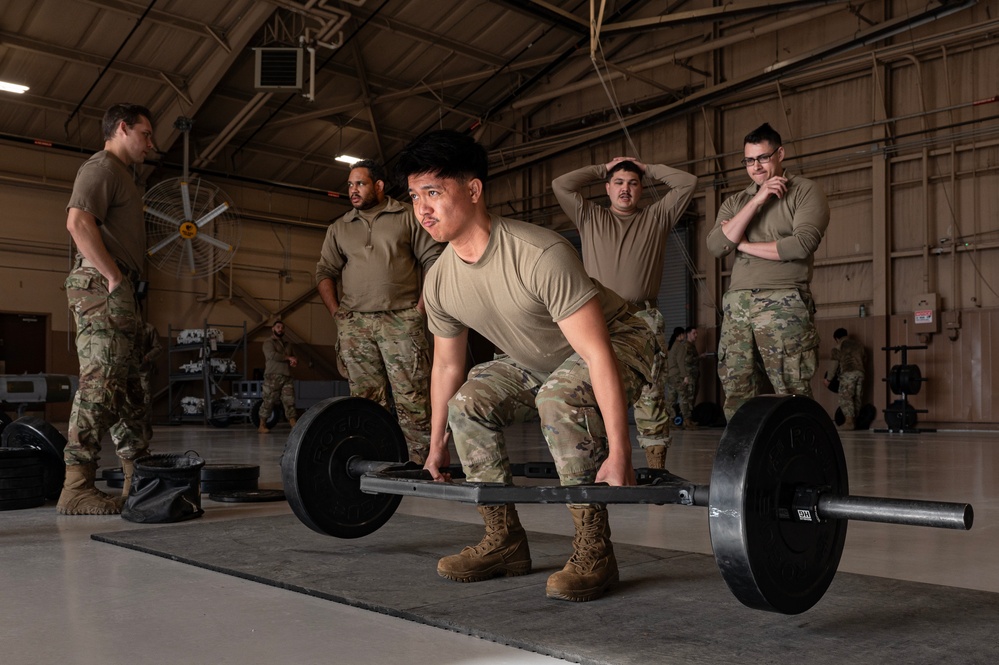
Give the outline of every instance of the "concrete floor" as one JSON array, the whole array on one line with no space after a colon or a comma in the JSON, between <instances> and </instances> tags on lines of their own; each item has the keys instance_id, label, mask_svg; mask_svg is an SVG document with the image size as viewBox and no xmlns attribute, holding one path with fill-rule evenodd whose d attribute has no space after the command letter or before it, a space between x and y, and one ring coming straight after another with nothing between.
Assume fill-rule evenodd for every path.
<instances>
[{"instance_id":1,"label":"concrete floor","mask_svg":"<svg viewBox=\"0 0 999 665\"><path fill-rule=\"evenodd\" d=\"M20 665L213 663L268 664L429 662L485 664L562 662L483 640L329 602L90 540L91 533L137 528L170 528L132 524L117 517L59 517L52 501L39 509L0 512L0 661ZM941 431L922 434L844 433L851 494L973 503L976 526L969 532L851 522L840 571L999 592L999 566L994 555L999 547L999 490L996 486L999 432ZM280 488L279 460L289 429L284 423L268 435L259 435L247 424L222 429L197 426L156 427L154 452L196 451L210 463L248 463L261 465L261 487ZM610 506L614 541L707 554L711 553L706 510L694 506ZM667 463L671 471L696 483L709 483L713 454L722 430L679 432ZM520 510L526 530L571 535L571 520L562 506L523 505ZM475 523L480 520L473 506L406 497L398 512ZM291 512L286 503L222 504L204 498L205 520L226 520ZM507 440L515 462L547 459L542 441L533 426L511 429ZM644 465L644 455L636 447L634 463ZM105 465L118 466L110 456Z\"/></svg>"}]
</instances>

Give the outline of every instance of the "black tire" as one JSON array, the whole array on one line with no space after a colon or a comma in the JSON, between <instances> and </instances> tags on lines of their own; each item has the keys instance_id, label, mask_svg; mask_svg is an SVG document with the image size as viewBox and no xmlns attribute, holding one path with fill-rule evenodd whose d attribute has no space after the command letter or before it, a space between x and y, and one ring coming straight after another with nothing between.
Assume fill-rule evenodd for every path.
<instances>
[{"instance_id":1,"label":"black tire","mask_svg":"<svg viewBox=\"0 0 999 665\"><path fill-rule=\"evenodd\" d=\"M0 440L4 448L15 448L26 447L37 449L42 456L45 468L44 475L45 496L50 499L57 499L61 492L65 478L65 467L63 452L67 442L65 437L52 425L42 418L34 416L25 416L14 421L4 428Z\"/></svg>"},{"instance_id":2,"label":"black tire","mask_svg":"<svg viewBox=\"0 0 999 665\"><path fill-rule=\"evenodd\" d=\"M12 418L4 411L0 410L0 434L2 434L3 429L12 422Z\"/></svg>"},{"instance_id":3,"label":"black tire","mask_svg":"<svg viewBox=\"0 0 999 665\"><path fill-rule=\"evenodd\" d=\"M835 411L833 420L836 425L839 426L843 425L845 422L845 416L841 408L837 407L836 411Z\"/></svg>"},{"instance_id":4,"label":"black tire","mask_svg":"<svg viewBox=\"0 0 999 665\"><path fill-rule=\"evenodd\" d=\"M32 447L2 447L0 451L0 511L23 509L38 507L45 503L45 482L46 462L41 451Z\"/></svg>"},{"instance_id":5,"label":"black tire","mask_svg":"<svg viewBox=\"0 0 999 665\"><path fill-rule=\"evenodd\" d=\"M250 412L250 417L254 428L259 428L260 422L259 410L263 403L262 399L253 401ZM275 406L266 422L266 426L268 429L272 429L281 421L282 415L281 411Z\"/></svg>"}]
</instances>

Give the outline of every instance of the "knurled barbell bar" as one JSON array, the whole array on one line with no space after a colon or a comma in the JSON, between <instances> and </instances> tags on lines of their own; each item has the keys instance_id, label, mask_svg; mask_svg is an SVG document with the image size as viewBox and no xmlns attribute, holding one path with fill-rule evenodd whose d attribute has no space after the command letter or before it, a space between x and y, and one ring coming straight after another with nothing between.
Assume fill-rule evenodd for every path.
<instances>
[{"instance_id":1,"label":"knurled barbell bar","mask_svg":"<svg viewBox=\"0 0 999 665\"><path fill-rule=\"evenodd\" d=\"M282 460L283 488L295 515L306 525L320 533L347 539L371 534L387 522L405 495L481 504L518 503L632 503L706 506L709 510L709 530L716 563L733 594L748 607L790 614L805 612L823 597L835 574L845 545L847 519L964 530L972 527L973 511L969 504L850 496L843 447L831 419L815 401L797 396L765 396L751 399L732 417L721 438L708 485L697 485L663 470L637 469L638 486L614 487L602 485L530 487L432 481L428 472L409 462L404 438L396 420L379 404L359 398L332 398L316 405L300 418L288 441ZM514 476L558 478L551 463L514 465ZM453 477L460 477L460 467L451 467Z\"/></svg>"}]
</instances>

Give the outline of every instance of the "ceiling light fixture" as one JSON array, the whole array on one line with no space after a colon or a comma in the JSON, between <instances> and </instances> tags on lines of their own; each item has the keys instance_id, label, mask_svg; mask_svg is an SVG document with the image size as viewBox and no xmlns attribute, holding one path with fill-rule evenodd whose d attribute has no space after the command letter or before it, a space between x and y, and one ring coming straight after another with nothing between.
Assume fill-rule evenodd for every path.
<instances>
[{"instance_id":1,"label":"ceiling light fixture","mask_svg":"<svg viewBox=\"0 0 999 665\"><path fill-rule=\"evenodd\" d=\"M336 157L335 156L335 160L341 162L351 165L361 160L361 158L355 157L348 155L344 154Z\"/></svg>"},{"instance_id":2,"label":"ceiling light fixture","mask_svg":"<svg viewBox=\"0 0 999 665\"><path fill-rule=\"evenodd\" d=\"M27 91L30 87L22 85L11 83L4 81L0 81L0 90L20 94L22 94Z\"/></svg>"}]
</instances>

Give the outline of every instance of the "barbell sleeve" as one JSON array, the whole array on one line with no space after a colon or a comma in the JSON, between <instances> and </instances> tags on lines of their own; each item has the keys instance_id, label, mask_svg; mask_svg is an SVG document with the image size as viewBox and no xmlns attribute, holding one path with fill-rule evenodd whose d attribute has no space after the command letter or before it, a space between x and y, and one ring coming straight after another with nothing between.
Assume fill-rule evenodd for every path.
<instances>
[{"instance_id":1,"label":"barbell sleeve","mask_svg":"<svg viewBox=\"0 0 999 665\"><path fill-rule=\"evenodd\" d=\"M963 530L971 530L974 516L972 505L965 503L938 502L859 496L841 496L820 494L817 503L817 511L820 519L840 519Z\"/></svg>"}]
</instances>

